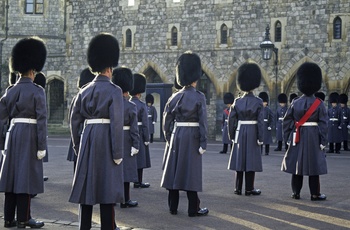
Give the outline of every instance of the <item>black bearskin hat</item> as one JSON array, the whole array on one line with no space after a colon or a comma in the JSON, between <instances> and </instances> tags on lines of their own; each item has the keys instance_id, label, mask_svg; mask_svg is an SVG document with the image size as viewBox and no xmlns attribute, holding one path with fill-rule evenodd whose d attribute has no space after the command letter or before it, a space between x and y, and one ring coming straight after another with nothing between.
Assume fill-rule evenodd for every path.
<instances>
[{"instance_id":1,"label":"black bearskin hat","mask_svg":"<svg viewBox=\"0 0 350 230\"><path fill-rule=\"evenodd\" d=\"M260 86L261 78L261 71L258 65L254 63L244 63L239 67L238 71L237 84L240 89L241 90L247 92L252 90Z\"/></svg>"},{"instance_id":2,"label":"black bearskin hat","mask_svg":"<svg viewBox=\"0 0 350 230\"><path fill-rule=\"evenodd\" d=\"M177 79L175 76L174 82L174 86L176 90L181 90L183 87L182 86L178 84Z\"/></svg>"},{"instance_id":3,"label":"black bearskin hat","mask_svg":"<svg viewBox=\"0 0 350 230\"><path fill-rule=\"evenodd\" d=\"M95 75L91 72L89 68L85 68L81 73L79 78L78 81L78 87L81 88L85 85L91 82L95 77Z\"/></svg>"},{"instance_id":4,"label":"black bearskin hat","mask_svg":"<svg viewBox=\"0 0 350 230\"><path fill-rule=\"evenodd\" d=\"M112 78L112 82L117 85L122 89L123 93L126 92L128 92L132 90L134 86L134 79L132 71L129 68L125 67L119 67L113 70Z\"/></svg>"},{"instance_id":5,"label":"black bearskin hat","mask_svg":"<svg viewBox=\"0 0 350 230\"><path fill-rule=\"evenodd\" d=\"M299 96L295 93L291 93L293 94L290 94L289 99L290 104L294 99L298 97Z\"/></svg>"},{"instance_id":6,"label":"black bearskin hat","mask_svg":"<svg viewBox=\"0 0 350 230\"><path fill-rule=\"evenodd\" d=\"M131 95L135 95L140 93L144 93L146 89L146 78L144 74L140 73L136 73L132 76L134 76L134 85L133 89L129 91L130 96Z\"/></svg>"},{"instance_id":7,"label":"black bearskin hat","mask_svg":"<svg viewBox=\"0 0 350 230\"><path fill-rule=\"evenodd\" d=\"M224 94L224 104L233 104L234 100L234 95L232 93L228 92Z\"/></svg>"},{"instance_id":8,"label":"black bearskin hat","mask_svg":"<svg viewBox=\"0 0 350 230\"><path fill-rule=\"evenodd\" d=\"M92 38L89 44L87 52L87 61L93 73L102 71L108 67L115 67L118 65L119 57L119 46L118 42L116 38L110 34L106 33L102 33Z\"/></svg>"},{"instance_id":9,"label":"black bearskin hat","mask_svg":"<svg viewBox=\"0 0 350 230\"><path fill-rule=\"evenodd\" d=\"M347 104L348 100L348 96L345 94L340 94L339 97L339 103L343 104Z\"/></svg>"},{"instance_id":10,"label":"black bearskin hat","mask_svg":"<svg viewBox=\"0 0 350 230\"><path fill-rule=\"evenodd\" d=\"M282 93L278 95L278 102L281 103L287 103L288 99L286 94Z\"/></svg>"},{"instance_id":11,"label":"black bearskin hat","mask_svg":"<svg viewBox=\"0 0 350 230\"><path fill-rule=\"evenodd\" d=\"M37 37L31 37L29 38L25 38L16 43L12 50L10 58L10 64L9 64L11 72L18 72L22 74L27 72L30 70L34 70L38 72L41 71L44 66L46 60L47 52L45 44L41 38Z\"/></svg>"},{"instance_id":12,"label":"black bearskin hat","mask_svg":"<svg viewBox=\"0 0 350 230\"><path fill-rule=\"evenodd\" d=\"M197 54L193 53L190 51L186 51L185 53L180 56L177 62L176 69L176 73L177 83L182 86L186 86L196 81L201 77L202 73L201 62L200 58Z\"/></svg>"},{"instance_id":13,"label":"black bearskin hat","mask_svg":"<svg viewBox=\"0 0 350 230\"><path fill-rule=\"evenodd\" d=\"M298 88L301 92L307 96L309 96L313 94L318 91L321 87L322 81L322 73L320 68L317 64L308 62L304 62L299 68L296 75L297 75L297 84Z\"/></svg>"},{"instance_id":14,"label":"black bearskin hat","mask_svg":"<svg viewBox=\"0 0 350 230\"><path fill-rule=\"evenodd\" d=\"M38 85L39 85L45 89L46 83L46 79L45 75L41 72L37 73L35 77L33 82L37 84Z\"/></svg>"},{"instance_id":15,"label":"black bearskin hat","mask_svg":"<svg viewBox=\"0 0 350 230\"><path fill-rule=\"evenodd\" d=\"M322 100L323 102L325 99L325 94L322 92L317 92L313 95L316 95L314 96Z\"/></svg>"},{"instance_id":16,"label":"black bearskin hat","mask_svg":"<svg viewBox=\"0 0 350 230\"><path fill-rule=\"evenodd\" d=\"M259 97L264 101L262 102L268 102L269 101L269 97L267 93L265 92L260 92L258 96Z\"/></svg>"},{"instance_id":17,"label":"black bearskin hat","mask_svg":"<svg viewBox=\"0 0 350 230\"><path fill-rule=\"evenodd\" d=\"M154 98L152 94L147 94L146 97L145 101L146 99L146 103L149 103L154 104Z\"/></svg>"},{"instance_id":18,"label":"black bearskin hat","mask_svg":"<svg viewBox=\"0 0 350 230\"><path fill-rule=\"evenodd\" d=\"M332 92L329 96L329 103L338 103L339 95L337 92Z\"/></svg>"},{"instance_id":19,"label":"black bearskin hat","mask_svg":"<svg viewBox=\"0 0 350 230\"><path fill-rule=\"evenodd\" d=\"M16 73L12 72L11 72L9 76L9 84L12 85L13 85L17 82L18 78L17 79L18 75Z\"/></svg>"}]
</instances>

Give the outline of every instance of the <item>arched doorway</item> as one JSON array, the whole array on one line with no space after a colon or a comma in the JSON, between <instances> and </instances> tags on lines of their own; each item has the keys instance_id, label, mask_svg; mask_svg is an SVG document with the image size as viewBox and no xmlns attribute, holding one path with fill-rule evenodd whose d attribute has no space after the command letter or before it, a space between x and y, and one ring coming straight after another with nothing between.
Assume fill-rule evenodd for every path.
<instances>
[{"instance_id":1,"label":"arched doorway","mask_svg":"<svg viewBox=\"0 0 350 230\"><path fill-rule=\"evenodd\" d=\"M64 82L58 79L52 79L48 84L47 100L48 108L48 122L52 124L62 124L62 123L64 119Z\"/></svg>"}]
</instances>

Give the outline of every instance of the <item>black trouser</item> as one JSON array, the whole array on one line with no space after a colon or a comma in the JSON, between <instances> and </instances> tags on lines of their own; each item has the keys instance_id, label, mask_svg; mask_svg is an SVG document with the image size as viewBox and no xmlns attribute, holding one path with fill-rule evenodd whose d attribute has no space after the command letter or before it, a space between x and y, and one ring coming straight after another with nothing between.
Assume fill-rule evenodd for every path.
<instances>
[{"instance_id":1,"label":"black trouser","mask_svg":"<svg viewBox=\"0 0 350 230\"><path fill-rule=\"evenodd\" d=\"M320 193L320 184L319 177L318 175L316 176L309 176L309 186L310 194L313 195L317 195L317 197ZM303 176L294 174L293 173L291 182L293 193L296 194L300 194L301 189L303 184Z\"/></svg>"},{"instance_id":2,"label":"black trouser","mask_svg":"<svg viewBox=\"0 0 350 230\"><path fill-rule=\"evenodd\" d=\"M9 193L5 193L4 212L4 218L6 221L10 221L14 220L15 216L16 209L17 207L17 221L19 222L23 222L27 221L31 218L30 213L30 208L31 198L30 194L21 194Z\"/></svg>"},{"instance_id":3,"label":"black trouser","mask_svg":"<svg viewBox=\"0 0 350 230\"><path fill-rule=\"evenodd\" d=\"M130 199L130 182L124 182L124 199L125 203L129 201Z\"/></svg>"},{"instance_id":4,"label":"black trouser","mask_svg":"<svg viewBox=\"0 0 350 230\"><path fill-rule=\"evenodd\" d=\"M268 144L266 144L265 147L265 154L269 154L270 145ZM263 151L263 145L261 145L261 154Z\"/></svg>"},{"instance_id":5,"label":"black trouser","mask_svg":"<svg viewBox=\"0 0 350 230\"><path fill-rule=\"evenodd\" d=\"M255 172L251 171L247 172L245 172L245 191L252 191L254 188ZM236 190L242 191L243 177L243 171L237 171L236 174Z\"/></svg>"},{"instance_id":6,"label":"black trouser","mask_svg":"<svg viewBox=\"0 0 350 230\"><path fill-rule=\"evenodd\" d=\"M347 151L348 149L348 141L346 140L347 141L343 141L343 149Z\"/></svg>"},{"instance_id":7,"label":"black trouser","mask_svg":"<svg viewBox=\"0 0 350 230\"><path fill-rule=\"evenodd\" d=\"M222 152L225 153L227 153L228 148L228 144L223 144L223 148ZM230 146L230 152L232 148L232 143Z\"/></svg>"},{"instance_id":8,"label":"black trouser","mask_svg":"<svg viewBox=\"0 0 350 230\"><path fill-rule=\"evenodd\" d=\"M200 208L200 200L199 200L197 192L193 191L185 191L187 192L188 204L188 214L196 214ZM169 189L168 199L168 203L170 211L177 211L179 202L179 190L173 190Z\"/></svg>"},{"instance_id":9,"label":"black trouser","mask_svg":"<svg viewBox=\"0 0 350 230\"><path fill-rule=\"evenodd\" d=\"M335 150L336 152L340 151L341 146L341 142L339 143L335 143ZM329 150L330 152L334 152L334 143L329 143Z\"/></svg>"},{"instance_id":10,"label":"black trouser","mask_svg":"<svg viewBox=\"0 0 350 230\"><path fill-rule=\"evenodd\" d=\"M282 149L282 141L279 141L277 142L278 146L277 144L277 148L280 152ZM285 144L285 150L289 149L288 148L288 146L286 142Z\"/></svg>"},{"instance_id":11,"label":"black trouser","mask_svg":"<svg viewBox=\"0 0 350 230\"><path fill-rule=\"evenodd\" d=\"M138 183L140 183L141 185L143 178L143 169L138 169Z\"/></svg>"},{"instance_id":12,"label":"black trouser","mask_svg":"<svg viewBox=\"0 0 350 230\"><path fill-rule=\"evenodd\" d=\"M100 204L100 212L101 230L115 230L116 228L115 219L114 204ZM79 225L80 225L79 229L82 230L90 230L91 228L91 223L93 207L92 205L87 205L81 204L80 206Z\"/></svg>"}]
</instances>

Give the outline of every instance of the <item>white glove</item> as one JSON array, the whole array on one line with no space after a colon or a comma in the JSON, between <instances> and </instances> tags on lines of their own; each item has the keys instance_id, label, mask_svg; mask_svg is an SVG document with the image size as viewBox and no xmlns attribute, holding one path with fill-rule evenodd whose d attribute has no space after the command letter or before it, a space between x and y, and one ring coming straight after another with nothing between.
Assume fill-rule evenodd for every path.
<instances>
[{"instance_id":1,"label":"white glove","mask_svg":"<svg viewBox=\"0 0 350 230\"><path fill-rule=\"evenodd\" d=\"M347 129L350 129L350 125L347 125Z\"/></svg>"},{"instance_id":2,"label":"white glove","mask_svg":"<svg viewBox=\"0 0 350 230\"><path fill-rule=\"evenodd\" d=\"M340 126L338 126L338 129L342 129L342 127Z\"/></svg>"},{"instance_id":3,"label":"white glove","mask_svg":"<svg viewBox=\"0 0 350 230\"><path fill-rule=\"evenodd\" d=\"M122 161L124 159L121 158L119 159L115 159L113 160L115 164L119 165Z\"/></svg>"},{"instance_id":4,"label":"white glove","mask_svg":"<svg viewBox=\"0 0 350 230\"><path fill-rule=\"evenodd\" d=\"M138 154L139 150L133 147L131 147L131 156L133 156L137 154Z\"/></svg>"},{"instance_id":5,"label":"white glove","mask_svg":"<svg viewBox=\"0 0 350 230\"><path fill-rule=\"evenodd\" d=\"M270 130L273 128L269 127L266 129L270 131Z\"/></svg>"},{"instance_id":6,"label":"white glove","mask_svg":"<svg viewBox=\"0 0 350 230\"><path fill-rule=\"evenodd\" d=\"M320 145L320 149L323 150L324 150L326 146L325 146L321 144Z\"/></svg>"},{"instance_id":7,"label":"white glove","mask_svg":"<svg viewBox=\"0 0 350 230\"><path fill-rule=\"evenodd\" d=\"M258 139L257 142L258 145L263 145L263 142L260 142Z\"/></svg>"},{"instance_id":8,"label":"white glove","mask_svg":"<svg viewBox=\"0 0 350 230\"><path fill-rule=\"evenodd\" d=\"M199 153L202 155L206 150L201 147L199 149Z\"/></svg>"},{"instance_id":9,"label":"white glove","mask_svg":"<svg viewBox=\"0 0 350 230\"><path fill-rule=\"evenodd\" d=\"M154 121L152 122L153 126L156 122Z\"/></svg>"},{"instance_id":10,"label":"white glove","mask_svg":"<svg viewBox=\"0 0 350 230\"><path fill-rule=\"evenodd\" d=\"M287 144L289 147L291 142L289 140L286 144Z\"/></svg>"},{"instance_id":11,"label":"white glove","mask_svg":"<svg viewBox=\"0 0 350 230\"><path fill-rule=\"evenodd\" d=\"M145 145L148 146L150 142L144 142Z\"/></svg>"},{"instance_id":12,"label":"white glove","mask_svg":"<svg viewBox=\"0 0 350 230\"><path fill-rule=\"evenodd\" d=\"M37 158L40 160L44 158L46 155L46 150L38 150L37 154Z\"/></svg>"},{"instance_id":13,"label":"white glove","mask_svg":"<svg viewBox=\"0 0 350 230\"><path fill-rule=\"evenodd\" d=\"M5 150L1 150L1 154L4 156L6 156Z\"/></svg>"}]
</instances>

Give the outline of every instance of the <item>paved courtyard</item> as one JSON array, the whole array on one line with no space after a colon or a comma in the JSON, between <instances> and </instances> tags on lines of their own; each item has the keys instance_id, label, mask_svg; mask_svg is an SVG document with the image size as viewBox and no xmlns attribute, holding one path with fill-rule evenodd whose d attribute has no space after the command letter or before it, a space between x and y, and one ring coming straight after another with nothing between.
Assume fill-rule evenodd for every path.
<instances>
[{"instance_id":1,"label":"paved courtyard","mask_svg":"<svg viewBox=\"0 0 350 230\"><path fill-rule=\"evenodd\" d=\"M327 195L327 201L311 201L308 186L308 178L305 177L300 201L291 199L290 175L280 171L280 167L284 152L272 152L267 156L263 155L263 173L256 173L255 187L262 189L262 194L258 196L239 196L233 194L234 172L227 169L229 154L218 154L222 147L221 142L210 142L206 152L203 157L203 192L198 194L201 200L201 207L207 207L210 211L208 216L191 218L187 216L187 200L186 193L180 193L180 201L178 215L170 215L167 205L167 191L160 187L162 158L165 142L155 142L150 145L152 168L144 170L144 181L150 183L152 187L145 189L137 189L131 188L131 197L139 202L139 207L123 209L116 205L116 218L118 226L122 229L189 229L282 229L350 229L350 152L345 152L327 155L328 174L321 177L321 192ZM44 174L50 178L45 183L45 193L39 195L32 200L32 217L40 220L44 220L46 224L43 229L78 229L78 206L68 202L73 174L73 163L66 160L69 141L68 137L50 137L48 149L49 155L49 162L44 164ZM93 220L95 222L94 229L99 229L99 207L95 205ZM0 216L3 216L3 194L0 194ZM0 221L0 230L4 222Z\"/></svg>"}]
</instances>

